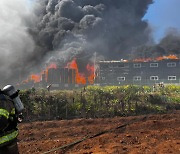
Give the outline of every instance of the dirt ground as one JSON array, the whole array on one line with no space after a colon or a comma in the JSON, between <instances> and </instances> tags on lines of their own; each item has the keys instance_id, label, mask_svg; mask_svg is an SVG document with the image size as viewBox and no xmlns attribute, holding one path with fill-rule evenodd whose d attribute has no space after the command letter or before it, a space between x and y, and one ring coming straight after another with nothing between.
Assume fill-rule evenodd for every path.
<instances>
[{"instance_id":1,"label":"dirt ground","mask_svg":"<svg viewBox=\"0 0 180 154\"><path fill-rule=\"evenodd\" d=\"M101 119L85 119L65 120L53 121L39 122L25 123L19 125L20 131L18 146L19 146L20 154L32 154L43 153L49 150L69 144L84 138L87 137L83 141L79 143L72 146L67 147L63 149L59 149L49 153L62 153L89 154L93 153L104 154L167 154L180 154L180 110L172 113L160 115L135 116L133 117L120 117ZM123 124L128 124L127 126L123 126Z\"/></svg>"}]
</instances>

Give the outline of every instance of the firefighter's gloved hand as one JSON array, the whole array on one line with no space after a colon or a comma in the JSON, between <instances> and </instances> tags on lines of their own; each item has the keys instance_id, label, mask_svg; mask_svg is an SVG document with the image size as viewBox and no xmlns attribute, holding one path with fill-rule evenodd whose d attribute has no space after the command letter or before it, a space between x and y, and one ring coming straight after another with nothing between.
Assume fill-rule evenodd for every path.
<instances>
[{"instance_id":1,"label":"firefighter's gloved hand","mask_svg":"<svg viewBox=\"0 0 180 154\"><path fill-rule=\"evenodd\" d=\"M24 118L24 117L22 113L21 112L18 116L18 119L17 119L20 124L23 120Z\"/></svg>"}]
</instances>

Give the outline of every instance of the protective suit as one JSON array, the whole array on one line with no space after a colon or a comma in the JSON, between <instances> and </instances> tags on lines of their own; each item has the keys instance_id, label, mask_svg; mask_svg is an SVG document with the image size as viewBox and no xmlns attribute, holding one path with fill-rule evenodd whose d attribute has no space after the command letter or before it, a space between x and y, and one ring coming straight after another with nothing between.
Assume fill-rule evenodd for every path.
<instances>
[{"instance_id":1,"label":"protective suit","mask_svg":"<svg viewBox=\"0 0 180 154\"><path fill-rule=\"evenodd\" d=\"M14 106L14 104L11 98L3 94L1 90L0 93L0 154L19 154L18 150L17 141L18 132L17 125L18 120L16 115L16 110Z\"/></svg>"}]
</instances>

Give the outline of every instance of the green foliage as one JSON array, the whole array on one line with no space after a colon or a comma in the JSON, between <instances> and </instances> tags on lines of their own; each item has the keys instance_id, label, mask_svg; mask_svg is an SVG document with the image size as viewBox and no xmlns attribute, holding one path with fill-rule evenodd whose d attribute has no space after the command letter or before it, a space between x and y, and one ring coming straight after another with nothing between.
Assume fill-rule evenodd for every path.
<instances>
[{"instance_id":1,"label":"green foliage","mask_svg":"<svg viewBox=\"0 0 180 154\"><path fill-rule=\"evenodd\" d=\"M152 87L146 86L142 86L129 85L125 86L108 86L104 87L96 86L88 86L81 89L75 90L61 90L48 92L47 90L41 89L33 89L21 91L20 96L24 104L26 109L24 114L25 116L25 120L40 120L61 119L84 118L92 118L107 117L122 116L135 115L155 113L164 113L170 110L180 109L180 86L176 86L172 85L170 86L166 86L155 91L153 91Z\"/></svg>"},{"instance_id":2,"label":"green foliage","mask_svg":"<svg viewBox=\"0 0 180 154\"><path fill-rule=\"evenodd\" d=\"M169 94L174 93L175 93L179 94L180 92L180 86L172 85L167 85L169 86L165 86L164 91Z\"/></svg>"}]
</instances>

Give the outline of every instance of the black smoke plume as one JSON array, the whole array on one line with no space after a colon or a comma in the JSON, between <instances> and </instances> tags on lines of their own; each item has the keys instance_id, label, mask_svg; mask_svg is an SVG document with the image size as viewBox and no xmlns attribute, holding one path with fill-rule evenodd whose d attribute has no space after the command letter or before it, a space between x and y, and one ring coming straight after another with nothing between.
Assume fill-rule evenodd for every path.
<instances>
[{"instance_id":1,"label":"black smoke plume","mask_svg":"<svg viewBox=\"0 0 180 154\"><path fill-rule=\"evenodd\" d=\"M39 0L37 2L38 6L35 10L36 14L38 17L37 26L29 30L38 46L39 51L35 51L38 55L38 57L35 53L33 59L37 60L39 58L45 57L50 61L55 61L62 65L76 57L81 68L82 71L84 64L92 58L95 52L100 56L102 56L106 59L119 59L123 57L128 57L132 48L149 42L150 38L150 29L147 22L142 20L143 16L145 15L149 5L153 3L153 0L90 0Z\"/></svg>"},{"instance_id":2,"label":"black smoke plume","mask_svg":"<svg viewBox=\"0 0 180 154\"><path fill-rule=\"evenodd\" d=\"M164 38L162 38L158 44L148 45L144 45L134 48L136 49L132 52L133 57L132 55L133 60L135 58L156 58L156 57L172 55L180 56L180 32L176 29L169 29L167 33Z\"/></svg>"},{"instance_id":3,"label":"black smoke plume","mask_svg":"<svg viewBox=\"0 0 180 154\"><path fill-rule=\"evenodd\" d=\"M16 83L35 69L40 71L40 67L44 65L45 62L57 62L60 66L64 66L74 58L76 58L80 67L80 71L84 71L86 64L93 58L95 51L97 56L107 60L114 59L129 58L130 55L144 56L145 55L148 57L161 55L171 53L175 53L179 54L179 45L180 39L179 35L172 33L168 34L158 45L152 45L151 30L147 22L142 19L146 13L149 5L153 3L153 0L34 0L33 9L24 15L24 5L22 5L24 0L0 0L6 5L0 5L1 11L4 6L8 8L10 1L13 1L10 9L5 9L5 12L10 13L8 19L4 21L3 14L0 14L0 21L6 22L10 22L13 28L6 30L9 35L0 35L0 40L1 53L9 53L2 56L1 61L0 77L4 80L0 83ZM8 27L4 25L1 29L0 34ZM15 18L13 15L17 12ZM6 40L4 36L8 36ZM6 71L9 73L4 73Z\"/></svg>"}]
</instances>

